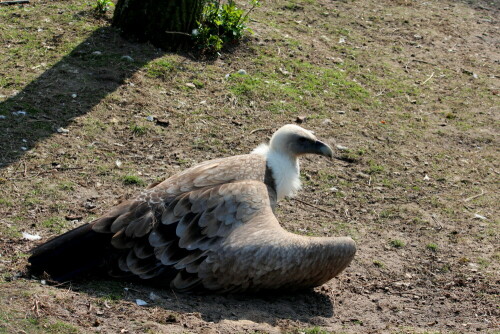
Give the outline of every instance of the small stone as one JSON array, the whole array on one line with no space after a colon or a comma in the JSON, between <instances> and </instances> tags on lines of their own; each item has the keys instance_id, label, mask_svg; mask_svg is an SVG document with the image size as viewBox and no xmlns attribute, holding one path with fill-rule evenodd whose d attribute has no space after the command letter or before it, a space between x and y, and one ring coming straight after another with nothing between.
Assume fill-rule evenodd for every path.
<instances>
[{"instance_id":1,"label":"small stone","mask_svg":"<svg viewBox=\"0 0 500 334\"><path fill-rule=\"evenodd\" d=\"M237 73L241 75L247 75L247 72L243 69L239 69Z\"/></svg>"},{"instance_id":2,"label":"small stone","mask_svg":"<svg viewBox=\"0 0 500 334\"><path fill-rule=\"evenodd\" d=\"M47 284L46 280L41 280L40 282L42 285L46 285Z\"/></svg>"},{"instance_id":3,"label":"small stone","mask_svg":"<svg viewBox=\"0 0 500 334\"><path fill-rule=\"evenodd\" d=\"M347 112L343 111L337 111L338 114L344 114Z\"/></svg>"},{"instance_id":4,"label":"small stone","mask_svg":"<svg viewBox=\"0 0 500 334\"><path fill-rule=\"evenodd\" d=\"M78 96L76 95L78 94L75 93L71 94L72 99L73 98L76 98Z\"/></svg>"},{"instance_id":5,"label":"small stone","mask_svg":"<svg viewBox=\"0 0 500 334\"><path fill-rule=\"evenodd\" d=\"M118 168L121 168L122 166L122 162L120 160L116 160L115 162L115 166Z\"/></svg>"},{"instance_id":6,"label":"small stone","mask_svg":"<svg viewBox=\"0 0 500 334\"><path fill-rule=\"evenodd\" d=\"M186 83L185 85L190 88L194 88L192 89L196 88L196 85L193 83Z\"/></svg>"},{"instance_id":7,"label":"small stone","mask_svg":"<svg viewBox=\"0 0 500 334\"><path fill-rule=\"evenodd\" d=\"M0 115L0 119L5 119L8 118L4 115Z\"/></svg>"},{"instance_id":8,"label":"small stone","mask_svg":"<svg viewBox=\"0 0 500 334\"><path fill-rule=\"evenodd\" d=\"M150 115L146 117L146 120L152 122L155 120L154 116Z\"/></svg>"},{"instance_id":9,"label":"small stone","mask_svg":"<svg viewBox=\"0 0 500 334\"><path fill-rule=\"evenodd\" d=\"M474 218L477 219L485 220L488 219L484 216L480 215L476 213L475 215L474 213Z\"/></svg>"},{"instance_id":10,"label":"small stone","mask_svg":"<svg viewBox=\"0 0 500 334\"><path fill-rule=\"evenodd\" d=\"M329 189L330 191L334 192L338 192L339 191L338 188L334 187L333 187Z\"/></svg>"},{"instance_id":11,"label":"small stone","mask_svg":"<svg viewBox=\"0 0 500 334\"><path fill-rule=\"evenodd\" d=\"M97 56L101 56L102 54L102 52L100 51L96 51L92 52L92 55Z\"/></svg>"},{"instance_id":12,"label":"small stone","mask_svg":"<svg viewBox=\"0 0 500 334\"><path fill-rule=\"evenodd\" d=\"M65 128L61 127L60 127L55 130L59 133L69 133L69 130Z\"/></svg>"},{"instance_id":13,"label":"small stone","mask_svg":"<svg viewBox=\"0 0 500 334\"><path fill-rule=\"evenodd\" d=\"M230 75L229 73L225 75L225 78L226 80L229 79Z\"/></svg>"},{"instance_id":14,"label":"small stone","mask_svg":"<svg viewBox=\"0 0 500 334\"><path fill-rule=\"evenodd\" d=\"M336 145L336 148L339 150L344 151L348 150L348 147L346 147L342 145Z\"/></svg>"},{"instance_id":15,"label":"small stone","mask_svg":"<svg viewBox=\"0 0 500 334\"><path fill-rule=\"evenodd\" d=\"M340 38L338 43L340 44L344 44L346 42L344 37L342 37Z\"/></svg>"},{"instance_id":16,"label":"small stone","mask_svg":"<svg viewBox=\"0 0 500 334\"><path fill-rule=\"evenodd\" d=\"M430 178L426 173L423 179L425 181L429 181L430 179Z\"/></svg>"},{"instance_id":17,"label":"small stone","mask_svg":"<svg viewBox=\"0 0 500 334\"><path fill-rule=\"evenodd\" d=\"M278 69L280 73L286 76L292 75L291 74L291 73L285 69L281 68Z\"/></svg>"},{"instance_id":18,"label":"small stone","mask_svg":"<svg viewBox=\"0 0 500 334\"><path fill-rule=\"evenodd\" d=\"M22 146L24 147L21 147L22 152L23 151L27 151L28 149L29 148Z\"/></svg>"},{"instance_id":19,"label":"small stone","mask_svg":"<svg viewBox=\"0 0 500 334\"><path fill-rule=\"evenodd\" d=\"M139 306L144 306L149 304L145 301L140 299L136 299L136 304Z\"/></svg>"},{"instance_id":20,"label":"small stone","mask_svg":"<svg viewBox=\"0 0 500 334\"><path fill-rule=\"evenodd\" d=\"M41 238L42 237L36 234L31 234L26 232L22 232L22 235L23 239L27 240L32 241L40 240Z\"/></svg>"},{"instance_id":21,"label":"small stone","mask_svg":"<svg viewBox=\"0 0 500 334\"><path fill-rule=\"evenodd\" d=\"M131 56L125 55L121 57L121 60L129 61L130 62L134 62L134 60Z\"/></svg>"}]
</instances>

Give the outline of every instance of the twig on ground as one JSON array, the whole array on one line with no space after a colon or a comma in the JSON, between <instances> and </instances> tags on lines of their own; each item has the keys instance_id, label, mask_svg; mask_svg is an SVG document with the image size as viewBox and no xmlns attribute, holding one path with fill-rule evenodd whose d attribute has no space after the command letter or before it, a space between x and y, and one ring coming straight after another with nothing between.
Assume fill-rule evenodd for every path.
<instances>
[{"instance_id":1,"label":"twig on ground","mask_svg":"<svg viewBox=\"0 0 500 334\"><path fill-rule=\"evenodd\" d=\"M465 199L464 198L464 202L468 202L485 194L487 193L482 189L481 188L481 193L470 197Z\"/></svg>"},{"instance_id":2,"label":"twig on ground","mask_svg":"<svg viewBox=\"0 0 500 334\"><path fill-rule=\"evenodd\" d=\"M293 198L293 200L298 201L298 202L308 206L312 207L321 211L327 213L334 215L335 215L335 213L331 211L324 209L315 205L301 200L296 198Z\"/></svg>"},{"instance_id":3,"label":"twig on ground","mask_svg":"<svg viewBox=\"0 0 500 334\"><path fill-rule=\"evenodd\" d=\"M432 72L432 73L425 81L420 84L423 85L429 81L434 75L434 72Z\"/></svg>"},{"instance_id":4,"label":"twig on ground","mask_svg":"<svg viewBox=\"0 0 500 334\"><path fill-rule=\"evenodd\" d=\"M250 132L250 134L254 134L256 132L263 131L272 130L269 128L257 128L259 129L255 129Z\"/></svg>"}]
</instances>

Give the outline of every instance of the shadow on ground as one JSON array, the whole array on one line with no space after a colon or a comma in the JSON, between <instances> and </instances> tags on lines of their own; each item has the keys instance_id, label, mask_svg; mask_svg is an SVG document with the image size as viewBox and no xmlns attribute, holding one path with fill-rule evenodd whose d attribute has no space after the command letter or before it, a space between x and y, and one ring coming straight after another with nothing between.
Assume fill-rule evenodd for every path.
<instances>
[{"instance_id":1,"label":"shadow on ground","mask_svg":"<svg viewBox=\"0 0 500 334\"><path fill-rule=\"evenodd\" d=\"M312 323L318 322L318 317L331 318L334 313L334 308L328 295L316 291L312 289L292 292L288 291L279 292L273 291L254 293L221 295L213 294L205 294L201 295L176 293L172 291L145 286L114 281L95 281L91 283L73 283L71 289L85 293L94 297L114 298L129 300L135 303L136 299L141 299L148 302L148 307L161 307L166 310L181 313L199 313L204 321L216 323L225 320L248 320L259 323L266 323L275 326L278 321L284 319ZM151 294L157 297L151 301Z\"/></svg>"},{"instance_id":2,"label":"shadow on ground","mask_svg":"<svg viewBox=\"0 0 500 334\"><path fill-rule=\"evenodd\" d=\"M0 122L0 167L13 163L22 158L25 151L34 147L37 142L51 135L59 129L67 126L73 119L90 111L107 95L113 92L138 70L152 60L163 55L161 51L149 45L132 43L123 39L116 30L110 27L104 27L96 30L84 41L52 67L46 71L17 94L0 103L0 114L7 117Z\"/></svg>"}]
</instances>

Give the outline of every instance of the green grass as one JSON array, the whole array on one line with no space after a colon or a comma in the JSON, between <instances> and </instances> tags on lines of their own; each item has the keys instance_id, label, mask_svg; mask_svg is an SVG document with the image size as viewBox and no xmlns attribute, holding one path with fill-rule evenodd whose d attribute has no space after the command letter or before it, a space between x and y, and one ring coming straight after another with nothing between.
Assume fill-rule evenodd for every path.
<instances>
[{"instance_id":1,"label":"green grass","mask_svg":"<svg viewBox=\"0 0 500 334\"><path fill-rule=\"evenodd\" d=\"M149 127L136 124L132 124L130 127L132 134L139 136L141 136L147 133Z\"/></svg>"},{"instance_id":2,"label":"green grass","mask_svg":"<svg viewBox=\"0 0 500 334\"><path fill-rule=\"evenodd\" d=\"M163 58L150 63L146 67L146 72L148 76L154 78L167 79L171 77L176 68L176 63L167 59Z\"/></svg>"},{"instance_id":3,"label":"green grass","mask_svg":"<svg viewBox=\"0 0 500 334\"><path fill-rule=\"evenodd\" d=\"M385 169L384 166L378 164L371 160L369 162L369 168L367 171L367 173L372 174L378 174L382 173Z\"/></svg>"},{"instance_id":4,"label":"green grass","mask_svg":"<svg viewBox=\"0 0 500 334\"><path fill-rule=\"evenodd\" d=\"M66 222L63 218L59 217L55 216L57 217L51 217L42 221L40 224L41 227L48 229L53 232L56 233L61 233L64 229L66 226Z\"/></svg>"},{"instance_id":5,"label":"green grass","mask_svg":"<svg viewBox=\"0 0 500 334\"><path fill-rule=\"evenodd\" d=\"M122 182L126 185L144 185L145 183L140 177L133 175L124 175L122 178Z\"/></svg>"},{"instance_id":6,"label":"green grass","mask_svg":"<svg viewBox=\"0 0 500 334\"><path fill-rule=\"evenodd\" d=\"M373 102L370 92L357 83L349 79L344 71L337 69L318 66L305 61L285 59L279 60L266 54L262 54L254 60L255 64L266 69L261 71L245 75L233 74L228 78L228 87L231 92L245 102L249 102L257 98L262 101L268 101L265 105L266 109L274 113L280 113L284 112L288 114L307 108L312 111L308 117L325 117L330 111L330 102L336 99L355 105L369 105Z\"/></svg>"},{"instance_id":7,"label":"green grass","mask_svg":"<svg viewBox=\"0 0 500 334\"><path fill-rule=\"evenodd\" d=\"M374 260L373 263L376 267L383 268L385 267L385 265L382 261L376 260Z\"/></svg>"},{"instance_id":8,"label":"green grass","mask_svg":"<svg viewBox=\"0 0 500 334\"><path fill-rule=\"evenodd\" d=\"M60 183L59 182L58 188L63 191L73 191L75 186L75 184L73 182L69 181L64 181Z\"/></svg>"},{"instance_id":9,"label":"green grass","mask_svg":"<svg viewBox=\"0 0 500 334\"><path fill-rule=\"evenodd\" d=\"M439 248L437 244L433 243L430 243L426 245L426 249L430 250L431 251L436 252L438 249Z\"/></svg>"},{"instance_id":10,"label":"green grass","mask_svg":"<svg viewBox=\"0 0 500 334\"><path fill-rule=\"evenodd\" d=\"M405 244L402 240L396 239L389 241L390 246L394 247L395 248L402 248L406 245Z\"/></svg>"}]
</instances>

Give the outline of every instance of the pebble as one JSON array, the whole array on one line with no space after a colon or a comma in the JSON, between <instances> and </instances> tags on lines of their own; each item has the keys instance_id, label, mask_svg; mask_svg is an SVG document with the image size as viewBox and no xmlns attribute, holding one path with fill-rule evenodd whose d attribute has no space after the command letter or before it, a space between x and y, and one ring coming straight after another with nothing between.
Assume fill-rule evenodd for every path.
<instances>
[{"instance_id":1,"label":"pebble","mask_svg":"<svg viewBox=\"0 0 500 334\"><path fill-rule=\"evenodd\" d=\"M431 180L430 179L430 177L426 174L423 179L425 181Z\"/></svg>"},{"instance_id":2,"label":"pebble","mask_svg":"<svg viewBox=\"0 0 500 334\"><path fill-rule=\"evenodd\" d=\"M144 306L149 304L145 301L140 299L136 299L136 304L139 306Z\"/></svg>"},{"instance_id":3,"label":"pebble","mask_svg":"<svg viewBox=\"0 0 500 334\"><path fill-rule=\"evenodd\" d=\"M42 237L38 235L34 235L26 232L22 232L22 235L23 239L29 240L32 241L40 240L41 238Z\"/></svg>"},{"instance_id":4,"label":"pebble","mask_svg":"<svg viewBox=\"0 0 500 334\"><path fill-rule=\"evenodd\" d=\"M75 93L71 94L72 99L73 98L76 98L78 96L76 95L78 94Z\"/></svg>"},{"instance_id":5,"label":"pebble","mask_svg":"<svg viewBox=\"0 0 500 334\"><path fill-rule=\"evenodd\" d=\"M334 192L338 192L339 191L338 188L334 187L333 187L329 189L330 191Z\"/></svg>"},{"instance_id":6,"label":"pebble","mask_svg":"<svg viewBox=\"0 0 500 334\"><path fill-rule=\"evenodd\" d=\"M23 151L27 151L28 149L29 148L22 146L24 147L21 147L22 152Z\"/></svg>"},{"instance_id":7,"label":"pebble","mask_svg":"<svg viewBox=\"0 0 500 334\"><path fill-rule=\"evenodd\" d=\"M149 115L149 116L146 117L146 120L152 122L154 121L154 116Z\"/></svg>"},{"instance_id":8,"label":"pebble","mask_svg":"<svg viewBox=\"0 0 500 334\"><path fill-rule=\"evenodd\" d=\"M241 75L247 75L247 72L243 69L239 69L237 73Z\"/></svg>"},{"instance_id":9,"label":"pebble","mask_svg":"<svg viewBox=\"0 0 500 334\"><path fill-rule=\"evenodd\" d=\"M343 111L337 111L338 114L344 114L347 112Z\"/></svg>"},{"instance_id":10,"label":"pebble","mask_svg":"<svg viewBox=\"0 0 500 334\"><path fill-rule=\"evenodd\" d=\"M69 133L69 130L65 128L61 127L60 127L55 130L59 133Z\"/></svg>"},{"instance_id":11,"label":"pebble","mask_svg":"<svg viewBox=\"0 0 500 334\"><path fill-rule=\"evenodd\" d=\"M195 84L191 83L186 83L185 85L190 88L196 88Z\"/></svg>"},{"instance_id":12,"label":"pebble","mask_svg":"<svg viewBox=\"0 0 500 334\"><path fill-rule=\"evenodd\" d=\"M339 150L344 151L348 150L348 147L347 147L340 145L336 145L336 148Z\"/></svg>"},{"instance_id":13,"label":"pebble","mask_svg":"<svg viewBox=\"0 0 500 334\"><path fill-rule=\"evenodd\" d=\"M474 213L474 218L484 220L488 219L484 216L480 215L476 213L475 215Z\"/></svg>"},{"instance_id":14,"label":"pebble","mask_svg":"<svg viewBox=\"0 0 500 334\"><path fill-rule=\"evenodd\" d=\"M4 115L0 115L0 119L5 119L8 118Z\"/></svg>"},{"instance_id":15,"label":"pebble","mask_svg":"<svg viewBox=\"0 0 500 334\"><path fill-rule=\"evenodd\" d=\"M344 37L342 37L340 38L338 43L341 44L342 44L346 42Z\"/></svg>"},{"instance_id":16,"label":"pebble","mask_svg":"<svg viewBox=\"0 0 500 334\"><path fill-rule=\"evenodd\" d=\"M92 52L92 55L97 56L101 56L102 54L102 52L100 51L96 51Z\"/></svg>"}]
</instances>

